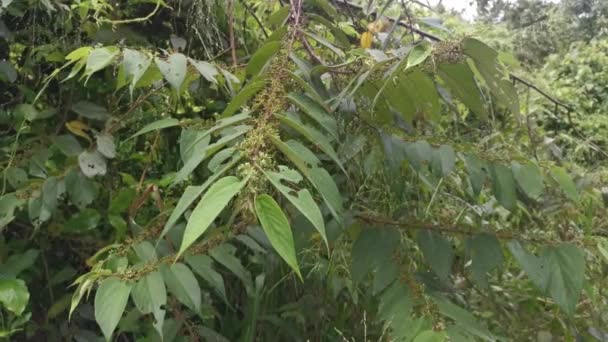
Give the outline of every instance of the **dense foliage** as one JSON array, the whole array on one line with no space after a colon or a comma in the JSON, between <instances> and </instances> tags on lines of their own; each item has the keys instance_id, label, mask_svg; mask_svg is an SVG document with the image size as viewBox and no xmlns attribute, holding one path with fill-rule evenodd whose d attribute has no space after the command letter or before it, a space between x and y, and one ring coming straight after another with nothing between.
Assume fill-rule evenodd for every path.
<instances>
[{"instance_id":1,"label":"dense foliage","mask_svg":"<svg viewBox=\"0 0 608 342\"><path fill-rule=\"evenodd\" d=\"M513 83L514 59L472 36L453 33L417 2L277 1L165 0L91 1L5 0L0 2L0 142L2 173L0 208L0 340L271 341L355 341L606 340L608 307L603 288L608 276L608 243L600 174L589 172L590 158L601 156L603 122L591 128L579 113L576 122L548 117L551 108L524 82ZM553 57L540 73L558 96L579 99L570 106L599 115L605 107L605 40L590 39L572 47L565 57ZM576 159L562 155L575 148L554 137L582 131L593 137L582 144L595 151ZM504 45L518 56L512 40ZM586 55L582 69L577 53Z\"/></svg>"}]
</instances>

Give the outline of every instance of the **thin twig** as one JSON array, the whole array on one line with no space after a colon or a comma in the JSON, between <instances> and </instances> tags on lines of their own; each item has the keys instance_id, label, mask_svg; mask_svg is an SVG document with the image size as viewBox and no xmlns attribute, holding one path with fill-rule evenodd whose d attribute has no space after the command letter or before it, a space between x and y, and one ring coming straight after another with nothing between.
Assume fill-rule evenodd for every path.
<instances>
[{"instance_id":1,"label":"thin twig","mask_svg":"<svg viewBox=\"0 0 608 342\"><path fill-rule=\"evenodd\" d=\"M227 4L228 18L229 39L232 59L233 67L237 67L236 45L235 41L234 30L234 4L233 0L228 0Z\"/></svg>"},{"instance_id":2,"label":"thin twig","mask_svg":"<svg viewBox=\"0 0 608 342\"><path fill-rule=\"evenodd\" d=\"M255 11L244 1L246 0L239 0L240 2L243 6L253 17L261 29L263 34L264 34L265 38L268 38L269 36L262 22L259 18L255 13Z\"/></svg>"},{"instance_id":3,"label":"thin twig","mask_svg":"<svg viewBox=\"0 0 608 342\"><path fill-rule=\"evenodd\" d=\"M157 0L156 5L152 12L150 12L147 16L139 18L128 19L122 20L115 20L103 19L99 20L99 22L104 23L109 23L112 25L127 24L134 23L143 22L148 20L155 15L160 8L161 4L162 4L162 0Z\"/></svg>"}]
</instances>

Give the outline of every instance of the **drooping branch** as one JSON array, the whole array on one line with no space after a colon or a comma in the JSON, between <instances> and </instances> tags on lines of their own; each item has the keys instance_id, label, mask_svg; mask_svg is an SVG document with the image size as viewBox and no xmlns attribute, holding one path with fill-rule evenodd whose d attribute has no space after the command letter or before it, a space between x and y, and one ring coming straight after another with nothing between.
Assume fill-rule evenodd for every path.
<instances>
[{"instance_id":1,"label":"drooping branch","mask_svg":"<svg viewBox=\"0 0 608 342\"><path fill-rule=\"evenodd\" d=\"M518 82L534 90L542 96L557 106L569 111L573 111L572 107L565 104L561 101L551 96L533 84L509 72L509 77L514 81ZM420 29L409 23L397 18L386 17L387 20L397 25L405 28L431 41L440 42L444 40L433 34ZM364 11L363 6L351 2L347 0L336 0L332 3L350 9L355 9L360 11ZM369 14L375 15L378 13L373 12Z\"/></svg>"}]
</instances>

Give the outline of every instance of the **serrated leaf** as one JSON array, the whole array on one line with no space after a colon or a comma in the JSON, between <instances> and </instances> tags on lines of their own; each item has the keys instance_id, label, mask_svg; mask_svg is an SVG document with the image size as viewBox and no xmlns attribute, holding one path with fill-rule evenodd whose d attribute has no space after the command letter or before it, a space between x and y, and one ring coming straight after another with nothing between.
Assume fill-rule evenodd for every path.
<instances>
[{"instance_id":1,"label":"serrated leaf","mask_svg":"<svg viewBox=\"0 0 608 342\"><path fill-rule=\"evenodd\" d=\"M510 211L517 209L517 202L516 185L511 169L500 163L494 163L491 168L492 186L493 192L498 202L504 207Z\"/></svg>"},{"instance_id":2,"label":"serrated leaf","mask_svg":"<svg viewBox=\"0 0 608 342\"><path fill-rule=\"evenodd\" d=\"M542 175L539 169L535 164L531 163L520 164L516 162L512 162L511 165L513 175L518 184L520 189L529 197L532 199L538 199L542 194L544 190L544 185Z\"/></svg>"},{"instance_id":3,"label":"serrated leaf","mask_svg":"<svg viewBox=\"0 0 608 342\"><path fill-rule=\"evenodd\" d=\"M535 255L529 252L517 241L514 240L509 242L508 247L513 257L514 257L533 283L542 291L546 291L546 287L547 281L545 272L545 266L543 260Z\"/></svg>"},{"instance_id":4,"label":"serrated leaf","mask_svg":"<svg viewBox=\"0 0 608 342\"><path fill-rule=\"evenodd\" d=\"M493 235L486 233L482 233L476 235L473 237L466 240L466 245L468 253L471 259L471 267L473 278L481 287L488 288L489 286L486 273L501 265L504 260L501 247L495 235Z\"/></svg>"},{"instance_id":5,"label":"serrated leaf","mask_svg":"<svg viewBox=\"0 0 608 342\"><path fill-rule=\"evenodd\" d=\"M256 197L255 202L255 209L257 217L272 246L280 257L291 267L302 281L302 276L298 265L293 237L288 219L274 199L270 196L265 194Z\"/></svg>"},{"instance_id":6,"label":"serrated leaf","mask_svg":"<svg viewBox=\"0 0 608 342\"><path fill-rule=\"evenodd\" d=\"M228 176L219 180L208 188L210 189L203 195L201 200L191 214L186 226L182 242L177 257L178 257L193 243L202 235L235 195L238 194L247 181L247 180L242 181L233 176Z\"/></svg>"},{"instance_id":7,"label":"serrated leaf","mask_svg":"<svg viewBox=\"0 0 608 342\"><path fill-rule=\"evenodd\" d=\"M131 285L115 277L111 277L102 281L96 293L94 302L95 316L96 321L100 327L107 341L111 340L113 333L119 322L126 307L130 292L131 292Z\"/></svg>"},{"instance_id":8,"label":"serrated leaf","mask_svg":"<svg viewBox=\"0 0 608 342\"><path fill-rule=\"evenodd\" d=\"M129 139L131 139L138 136L149 132L166 128L178 126L180 125L180 121L174 118L166 118L164 119L158 120L149 124L148 124L131 136Z\"/></svg>"},{"instance_id":9,"label":"serrated leaf","mask_svg":"<svg viewBox=\"0 0 608 342\"><path fill-rule=\"evenodd\" d=\"M186 77L187 69L187 58L183 54L179 53L172 53L166 60L166 61L159 58L155 58L155 62L158 68L163 76L172 87L177 91L179 91Z\"/></svg>"},{"instance_id":10,"label":"serrated leaf","mask_svg":"<svg viewBox=\"0 0 608 342\"><path fill-rule=\"evenodd\" d=\"M170 292L183 304L197 313L201 307L201 291L198 283L192 271L185 265L181 263L176 263L170 266L166 265L161 266L161 272L164 280Z\"/></svg>"},{"instance_id":11,"label":"serrated leaf","mask_svg":"<svg viewBox=\"0 0 608 342\"><path fill-rule=\"evenodd\" d=\"M302 180L302 176L296 171L283 166L279 166L280 172L267 171L263 171L265 175L276 189L291 202L302 215L309 221L310 221L321 236L328 249L329 247L323 217L319 208L308 190L304 188L297 191L282 183L285 181L292 183L297 184Z\"/></svg>"},{"instance_id":12,"label":"serrated leaf","mask_svg":"<svg viewBox=\"0 0 608 342\"><path fill-rule=\"evenodd\" d=\"M557 246L549 246L544 249L541 256L547 273L546 283L548 292L555 301L568 315L573 316L576 308L585 279L585 260L583 252L577 247L570 243L563 243Z\"/></svg>"},{"instance_id":13,"label":"serrated leaf","mask_svg":"<svg viewBox=\"0 0 608 342\"><path fill-rule=\"evenodd\" d=\"M374 272L385 265L392 263L391 259L393 254L399 243L400 239L399 232L393 229L381 229L367 228L362 230L357 239L354 243L352 249L352 257L351 270L353 282L358 283L370 272Z\"/></svg>"},{"instance_id":14,"label":"serrated leaf","mask_svg":"<svg viewBox=\"0 0 608 342\"><path fill-rule=\"evenodd\" d=\"M441 235L431 230L422 229L418 232L417 237L418 244L423 254L425 259L428 263L433 271L444 281L446 282L451 271L454 255L452 244Z\"/></svg>"}]
</instances>

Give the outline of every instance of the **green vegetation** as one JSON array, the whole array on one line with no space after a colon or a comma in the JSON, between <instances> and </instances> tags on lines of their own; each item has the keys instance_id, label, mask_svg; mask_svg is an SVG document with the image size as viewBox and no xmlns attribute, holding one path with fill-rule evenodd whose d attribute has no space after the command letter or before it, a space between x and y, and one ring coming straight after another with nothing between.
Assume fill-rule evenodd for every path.
<instances>
[{"instance_id":1,"label":"green vegetation","mask_svg":"<svg viewBox=\"0 0 608 342\"><path fill-rule=\"evenodd\" d=\"M478 0L480 20L471 24L417 1L269 0L130 0L113 3L102 0L0 0L0 340L15 341L540 341L608 340L608 304L604 288L608 279L607 172L608 45L605 28L608 8L602 1L569 0L556 4L527 0L514 2Z\"/></svg>"}]
</instances>

